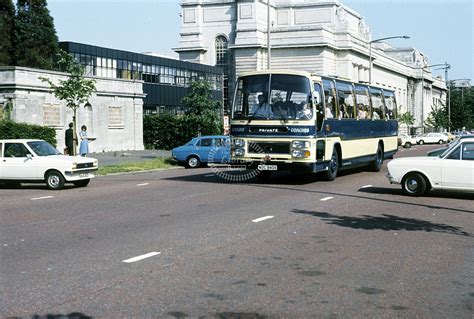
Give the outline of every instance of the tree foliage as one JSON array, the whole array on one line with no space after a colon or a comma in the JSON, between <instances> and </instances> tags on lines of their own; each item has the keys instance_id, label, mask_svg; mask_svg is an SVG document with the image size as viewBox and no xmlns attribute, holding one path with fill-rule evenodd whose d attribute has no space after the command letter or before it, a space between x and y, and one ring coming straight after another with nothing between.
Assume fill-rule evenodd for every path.
<instances>
[{"instance_id":1,"label":"tree foliage","mask_svg":"<svg viewBox=\"0 0 474 319\"><path fill-rule=\"evenodd\" d=\"M429 114L427 119L425 121L425 125L432 128L436 129L447 128L448 126L448 114L447 110L445 106L442 106L438 107L432 106L431 109L432 110Z\"/></svg>"},{"instance_id":2,"label":"tree foliage","mask_svg":"<svg viewBox=\"0 0 474 319\"><path fill-rule=\"evenodd\" d=\"M74 61L74 60L69 54L62 50L59 50L58 59L58 63L61 67L61 69L70 74L66 80L60 80L58 85L54 83L47 77L40 77L41 81L49 83L55 97L66 102L66 106L74 111L76 111L80 106L85 104L96 89L94 80L84 78L84 68Z\"/></svg>"},{"instance_id":3,"label":"tree foliage","mask_svg":"<svg viewBox=\"0 0 474 319\"><path fill-rule=\"evenodd\" d=\"M14 27L15 11L14 6L11 0L0 0L0 62L0 66L5 65L13 65L13 39Z\"/></svg>"},{"instance_id":4,"label":"tree foliage","mask_svg":"<svg viewBox=\"0 0 474 319\"><path fill-rule=\"evenodd\" d=\"M460 130L464 127L470 129L474 129L474 87L462 88L457 88L451 87L451 130Z\"/></svg>"},{"instance_id":5,"label":"tree foliage","mask_svg":"<svg viewBox=\"0 0 474 319\"><path fill-rule=\"evenodd\" d=\"M15 24L13 40L14 48L14 59L13 63L18 66L30 67L44 69L52 69L54 64L54 59L58 51L58 40L55 29L53 20L47 8L47 4L46 0L17 0L17 14L15 20Z\"/></svg>"},{"instance_id":6,"label":"tree foliage","mask_svg":"<svg viewBox=\"0 0 474 319\"><path fill-rule=\"evenodd\" d=\"M407 127L409 127L414 124L415 120L415 117L410 113L409 112L401 113L401 108L399 114L398 112L398 117L397 119L399 123L407 125Z\"/></svg>"},{"instance_id":7,"label":"tree foliage","mask_svg":"<svg viewBox=\"0 0 474 319\"><path fill-rule=\"evenodd\" d=\"M187 109L183 119L186 123L187 127L195 129L195 135L213 135L222 133L222 125L220 117L221 111L221 102L213 99L211 92L211 86L208 81L200 80L192 82L187 94L182 101L183 105Z\"/></svg>"}]
</instances>

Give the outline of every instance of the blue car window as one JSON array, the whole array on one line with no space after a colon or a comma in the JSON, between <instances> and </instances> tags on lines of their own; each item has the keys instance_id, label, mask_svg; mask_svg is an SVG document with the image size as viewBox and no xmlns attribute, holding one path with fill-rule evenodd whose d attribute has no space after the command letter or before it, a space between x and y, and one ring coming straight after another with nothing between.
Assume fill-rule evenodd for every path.
<instances>
[{"instance_id":1,"label":"blue car window","mask_svg":"<svg viewBox=\"0 0 474 319\"><path fill-rule=\"evenodd\" d=\"M204 147L208 147L212 146L212 139L208 138L204 138L200 140L200 146Z\"/></svg>"},{"instance_id":2,"label":"blue car window","mask_svg":"<svg viewBox=\"0 0 474 319\"><path fill-rule=\"evenodd\" d=\"M474 143L467 143L463 145L463 149L462 158L464 160L474 160Z\"/></svg>"}]
</instances>

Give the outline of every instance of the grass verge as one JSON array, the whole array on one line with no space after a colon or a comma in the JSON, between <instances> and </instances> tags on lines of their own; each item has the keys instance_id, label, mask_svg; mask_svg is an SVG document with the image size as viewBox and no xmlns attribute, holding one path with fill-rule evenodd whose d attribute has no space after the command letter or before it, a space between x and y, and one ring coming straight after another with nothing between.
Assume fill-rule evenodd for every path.
<instances>
[{"instance_id":1,"label":"grass verge","mask_svg":"<svg viewBox=\"0 0 474 319\"><path fill-rule=\"evenodd\" d=\"M152 160L138 162L122 163L117 165L99 166L97 173L97 175L105 175L115 173L132 172L149 170L167 168L172 167L177 165L171 158L165 158L159 157Z\"/></svg>"}]
</instances>

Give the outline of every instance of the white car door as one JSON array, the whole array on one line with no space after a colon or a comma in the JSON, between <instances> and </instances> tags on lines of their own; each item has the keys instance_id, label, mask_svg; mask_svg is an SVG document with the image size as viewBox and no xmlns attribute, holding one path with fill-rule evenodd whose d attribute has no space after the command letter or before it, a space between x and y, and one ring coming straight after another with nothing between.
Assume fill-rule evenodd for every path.
<instances>
[{"instance_id":1,"label":"white car door","mask_svg":"<svg viewBox=\"0 0 474 319\"><path fill-rule=\"evenodd\" d=\"M446 157L442 161L442 187L445 188L470 189L474 189L473 179L474 173L474 143L463 143L457 147Z\"/></svg>"},{"instance_id":2,"label":"white car door","mask_svg":"<svg viewBox=\"0 0 474 319\"><path fill-rule=\"evenodd\" d=\"M3 157L1 158L2 164L2 179L23 180L30 180L37 179L37 168L34 162L34 157L32 158L27 157L27 155L31 155L31 153L26 147L23 143L16 142L14 143L10 143L6 142L4 148Z\"/></svg>"}]
</instances>

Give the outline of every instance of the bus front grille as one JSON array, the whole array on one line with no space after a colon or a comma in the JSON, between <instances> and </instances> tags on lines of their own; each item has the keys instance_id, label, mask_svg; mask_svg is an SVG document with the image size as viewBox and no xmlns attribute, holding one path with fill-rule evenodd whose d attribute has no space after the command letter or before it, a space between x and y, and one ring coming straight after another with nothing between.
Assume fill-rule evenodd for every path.
<instances>
[{"instance_id":1,"label":"bus front grille","mask_svg":"<svg viewBox=\"0 0 474 319\"><path fill-rule=\"evenodd\" d=\"M249 142L248 148L248 152L250 153L263 154L290 154L290 143L286 142Z\"/></svg>"}]
</instances>

